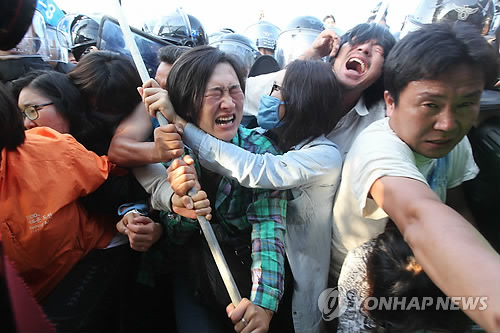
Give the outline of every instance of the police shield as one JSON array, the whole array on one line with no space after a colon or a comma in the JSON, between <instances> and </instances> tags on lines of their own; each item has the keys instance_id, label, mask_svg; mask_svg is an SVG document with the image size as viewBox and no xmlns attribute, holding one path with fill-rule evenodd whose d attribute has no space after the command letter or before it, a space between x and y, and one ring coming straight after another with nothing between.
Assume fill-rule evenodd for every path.
<instances>
[{"instance_id":1,"label":"police shield","mask_svg":"<svg viewBox=\"0 0 500 333\"><path fill-rule=\"evenodd\" d=\"M106 50L116 52L132 58L130 51L127 47L124 37L117 20L111 17L105 16L101 20L96 47L100 50ZM144 61L150 77L154 77L159 63L157 55L159 49L166 45L173 44L160 38L154 36L132 27L130 27L140 53Z\"/></svg>"}]
</instances>

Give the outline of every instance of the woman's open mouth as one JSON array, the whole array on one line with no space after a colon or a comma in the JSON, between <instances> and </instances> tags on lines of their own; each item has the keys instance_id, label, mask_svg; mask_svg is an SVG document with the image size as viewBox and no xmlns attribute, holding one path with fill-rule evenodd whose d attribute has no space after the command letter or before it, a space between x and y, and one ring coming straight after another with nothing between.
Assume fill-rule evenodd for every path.
<instances>
[{"instance_id":1,"label":"woman's open mouth","mask_svg":"<svg viewBox=\"0 0 500 333\"><path fill-rule=\"evenodd\" d=\"M234 114L229 116L224 116L216 118L215 122L217 126L222 126L222 127L231 125L235 122L236 118L236 117Z\"/></svg>"}]
</instances>

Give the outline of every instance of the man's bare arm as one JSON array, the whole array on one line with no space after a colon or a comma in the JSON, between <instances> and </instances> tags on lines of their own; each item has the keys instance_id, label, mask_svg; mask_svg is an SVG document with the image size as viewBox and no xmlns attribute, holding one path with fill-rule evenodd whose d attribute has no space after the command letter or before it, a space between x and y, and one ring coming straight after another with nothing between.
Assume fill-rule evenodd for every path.
<instances>
[{"instance_id":1,"label":"man's bare arm","mask_svg":"<svg viewBox=\"0 0 500 333\"><path fill-rule=\"evenodd\" d=\"M135 109L133 113L126 118L121 122L116 130L108 151L108 158L119 166L128 167L138 166L158 162L158 157L155 155L154 142L144 142L152 133L152 125L149 115L145 109L144 104L140 103Z\"/></svg>"},{"instance_id":2,"label":"man's bare arm","mask_svg":"<svg viewBox=\"0 0 500 333\"><path fill-rule=\"evenodd\" d=\"M111 162L123 167L134 167L161 162L168 162L172 159L181 155L183 151L181 147L175 147L169 146L170 149L162 149L162 144L158 145L153 142L144 141L153 134L153 128L150 116L146 110L144 104L140 103L135 109L134 112L120 123L111 142L108 152L108 156ZM174 133L176 136L180 136Z\"/></svg>"},{"instance_id":3,"label":"man's bare arm","mask_svg":"<svg viewBox=\"0 0 500 333\"><path fill-rule=\"evenodd\" d=\"M382 177L374 182L370 190L371 196L384 210L396 224L414 253L415 257L435 284L448 296L473 297L487 296L487 310L463 310L467 315L489 332L497 332L500 328L500 256L472 225L453 209L441 202L437 196L426 184L416 180L402 177Z\"/></svg>"}]
</instances>

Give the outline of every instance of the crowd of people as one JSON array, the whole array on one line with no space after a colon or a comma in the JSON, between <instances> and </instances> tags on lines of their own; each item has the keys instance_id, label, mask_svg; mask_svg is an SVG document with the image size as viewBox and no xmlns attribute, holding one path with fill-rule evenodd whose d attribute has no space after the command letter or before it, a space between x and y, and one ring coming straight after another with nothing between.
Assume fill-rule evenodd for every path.
<instances>
[{"instance_id":1,"label":"crowd of people","mask_svg":"<svg viewBox=\"0 0 500 333\"><path fill-rule=\"evenodd\" d=\"M278 62L277 27L264 21L251 27L249 37L226 31L212 43L195 17L179 15L192 21L186 36L164 34L151 79L143 83L130 56L117 50L97 49L95 41L80 40L71 51L78 58L62 70L29 59L20 69L1 70L14 64L11 57L0 58L0 189L0 256L0 294L5 314L22 311L8 306L11 295L4 260L15 269L56 332L361 332L469 331L476 325L488 332L500 331L500 256L493 236L484 233L483 225L498 216L498 207L478 215L470 206L466 186L481 172L467 134L477 128L483 91L496 89L500 55L484 36L481 23L449 20L427 24L396 38L382 23L359 23L343 34L333 28L336 20L330 13L322 20L306 17L293 20L295 29L322 26L298 56ZM226 289L211 242L206 239L197 219L208 220L242 299L237 303ZM34 12L21 1L9 0L25 16L1 15L1 26L29 29ZM0 34L1 48L10 54L23 35L7 29L8 34ZM97 31L93 19L78 15L73 26ZM368 301L394 298L402 308L373 307ZM444 299L452 299L455 308L435 308ZM492 173L490 181L497 184L499 175ZM260 31L268 32L265 38L258 38ZM157 121L161 114L169 124ZM338 304L330 296L337 291ZM12 330L10 320L2 328Z\"/></svg>"}]
</instances>

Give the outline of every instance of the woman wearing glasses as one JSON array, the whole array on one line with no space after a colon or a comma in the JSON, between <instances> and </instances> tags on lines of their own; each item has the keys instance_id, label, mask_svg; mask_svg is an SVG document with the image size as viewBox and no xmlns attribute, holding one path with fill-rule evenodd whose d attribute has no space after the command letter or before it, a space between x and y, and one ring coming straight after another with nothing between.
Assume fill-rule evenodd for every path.
<instances>
[{"instance_id":1,"label":"woman wearing glasses","mask_svg":"<svg viewBox=\"0 0 500 333\"><path fill-rule=\"evenodd\" d=\"M72 330L91 327L90 325L105 325L97 313L112 314L103 310L120 307L111 304L103 305L99 298L89 297L95 293L103 293L116 283L118 278L125 283L135 283L134 260L139 258L129 248L127 239L113 229L118 220L117 209L121 204L146 199L148 196L132 174L123 175L109 175L104 183L87 195L77 200L86 215L98 217L102 226L115 231L115 236L105 249L101 249L91 252L79 262L42 302L45 311L51 320L57 323L60 330ZM99 126L90 120L79 90L66 75L55 71L38 71L29 74L13 82L13 92L18 91L18 106L27 132L44 127L49 127L62 134L70 134L87 149L101 155L106 155L102 151L104 138L100 135ZM73 297L73 290L80 287L83 281L100 281L91 287L89 293L82 293L82 297ZM60 306L67 303L71 297L75 300L69 309ZM118 294L109 294L109 299L120 299ZM93 272L97 266L99 273Z\"/></svg>"},{"instance_id":2,"label":"woman wearing glasses","mask_svg":"<svg viewBox=\"0 0 500 333\"><path fill-rule=\"evenodd\" d=\"M86 149L69 135L63 135L47 127L39 127L25 131L22 116L6 88L0 83L0 146L1 152L0 179L0 207L2 211L0 226L3 249L39 303L43 305L46 313L60 331L73 331L84 326L90 312L95 309L90 302L96 297L87 291L75 298L72 305L67 302L85 278L88 271L83 270L75 271L81 264L90 265L89 258L95 258L96 254L109 244L115 233L113 226L101 216L89 214L79 201L80 197L96 190L107 178L112 166L106 157L100 157ZM53 298L61 295L61 288L66 289L67 299L59 299L56 305L47 307ZM59 308L60 316L54 316L53 308ZM50 101L33 100L33 103L44 104ZM82 301L87 301L85 311L81 310ZM108 266L112 260L102 263ZM40 116L45 110L38 109Z\"/></svg>"},{"instance_id":3,"label":"woman wearing glasses","mask_svg":"<svg viewBox=\"0 0 500 333\"><path fill-rule=\"evenodd\" d=\"M79 90L66 75L55 71L37 71L29 73L13 82L12 90L14 95L18 95L18 106L23 116L25 129L45 126L54 129L63 134L70 134L80 143L90 150L99 155L107 155L107 148L110 140L102 129L102 123L91 115ZM132 175L121 177L111 176L99 190L84 200L88 210L114 214L122 203L143 200L148 196Z\"/></svg>"},{"instance_id":4,"label":"woman wearing glasses","mask_svg":"<svg viewBox=\"0 0 500 333\"><path fill-rule=\"evenodd\" d=\"M25 129L28 129L44 126L52 128L63 134L71 134L81 143L86 145L86 139L92 131L94 127L88 118L81 95L78 89L74 86L66 75L55 71L38 71L28 74L14 81L13 86L14 94L18 93L18 106L23 115Z\"/></svg>"}]
</instances>

